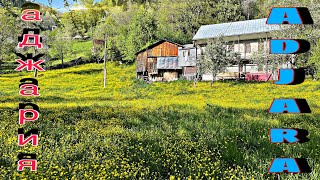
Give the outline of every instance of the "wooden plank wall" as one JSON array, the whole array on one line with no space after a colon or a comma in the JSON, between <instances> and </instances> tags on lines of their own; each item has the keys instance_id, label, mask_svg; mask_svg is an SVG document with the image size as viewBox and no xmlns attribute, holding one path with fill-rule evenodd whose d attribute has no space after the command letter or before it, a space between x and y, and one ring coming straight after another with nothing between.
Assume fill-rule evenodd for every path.
<instances>
[{"instance_id":1,"label":"wooden plank wall","mask_svg":"<svg viewBox=\"0 0 320 180\"><path fill-rule=\"evenodd\" d=\"M142 52L137 55L137 72L142 72L146 70L145 68L146 60L147 60L146 55L146 51Z\"/></svg>"},{"instance_id":2,"label":"wooden plank wall","mask_svg":"<svg viewBox=\"0 0 320 180\"><path fill-rule=\"evenodd\" d=\"M137 72L142 72L146 70L146 69L150 70L150 65L148 61L147 55L147 51L148 51L148 57L167 57L178 56L178 46L169 42L164 42L160 44L151 49L141 52L137 55ZM155 59L153 63L157 63L156 59Z\"/></svg>"},{"instance_id":3,"label":"wooden plank wall","mask_svg":"<svg viewBox=\"0 0 320 180\"><path fill-rule=\"evenodd\" d=\"M148 55L149 56L154 56L159 57L159 56L163 57L172 56L178 56L178 46L174 44L168 42L164 42L155 47L149 50Z\"/></svg>"}]
</instances>

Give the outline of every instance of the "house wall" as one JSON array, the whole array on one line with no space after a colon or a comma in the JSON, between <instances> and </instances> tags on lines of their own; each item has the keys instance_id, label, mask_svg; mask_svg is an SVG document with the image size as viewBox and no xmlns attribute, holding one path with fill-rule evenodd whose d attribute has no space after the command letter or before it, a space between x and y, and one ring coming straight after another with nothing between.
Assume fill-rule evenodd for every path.
<instances>
[{"instance_id":1,"label":"house wall","mask_svg":"<svg viewBox=\"0 0 320 180\"><path fill-rule=\"evenodd\" d=\"M224 40L228 41L228 42L227 46L234 52L239 52L241 56L241 59L253 60L254 56L253 55L260 50L267 52L269 51L269 40L268 38L266 42L266 34L256 34L252 35L245 35L230 37L225 37ZM204 57L205 50L206 44L207 46L208 39L204 40L194 41L197 46L197 58L200 59ZM248 64L246 65L240 66L240 72L242 73L246 72L247 73L254 73L264 71L260 69L259 69L257 64ZM227 67L225 72L221 72L221 76L227 75L227 76L231 73L238 73L239 69L238 65L231 65ZM209 74L208 73L204 73L203 75L202 73L202 80L207 81L211 81L213 77Z\"/></svg>"},{"instance_id":2,"label":"house wall","mask_svg":"<svg viewBox=\"0 0 320 180\"><path fill-rule=\"evenodd\" d=\"M139 72L143 72L147 70L150 72L150 70L154 71L154 68L157 64L157 57L177 57L178 55L178 46L169 42L164 42L152 48L145 51L141 52L137 55L137 66L136 71Z\"/></svg>"},{"instance_id":3,"label":"house wall","mask_svg":"<svg viewBox=\"0 0 320 180\"><path fill-rule=\"evenodd\" d=\"M267 51L269 50L269 41L265 41L265 39L255 39L251 40L244 40L237 42L239 41L235 41L229 42L228 43L227 47L231 49L231 51L235 52L239 52L241 54L241 58L244 59L251 59L254 53L254 52L258 52L259 48L262 50ZM202 44L198 46L198 51L197 55L204 55L206 46L208 44Z\"/></svg>"},{"instance_id":4,"label":"house wall","mask_svg":"<svg viewBox=\"0 0 320 180\"><path fill-rule=\"evenodd\" d=\"M254 40L242 41L239 43L234 43L234 45L232 49L234 52L238 52L241 54L241 58L244 59L252 59L254 54L254 53L259 51L259 46L261 49L262 50L268 50L268 41L259 42L261 41L258 39Z\"/></svg>"},{"instance_id":5,"label":"house wall","mask_svg":"<svg viewBox=\"0 0 320 180\"><path fill-rule=\"evenodd\" d=\"M169 42L164 42L156 46L151 49L148 50L148 56L157 57L163 57L174 56L178 56L178 46Z\"/></svg>"},{"instance_id":6,"label":"house wall","mask_svg":"<svg viewBox=\"0 0 320 180\"><path fill-rule=\"evenodd\" d=\"M192 66L194 67L183 67L183 75L195 75L196 73L196 67Z\"/></svg>"},{"instance_id":7,"label":"house wall","mask_svg":"<svg viewBox=\"0 0 320 180\"><path fill-rule=\"evenodd\" d=\"M223 40L227 42L237 42L238 40L241 41L251 40L260 39L264 39L271 37L270 34L271 33L257 33L255 34L251 34L236 36L223 37ZM198 40L195 40L195 42L198 46L199 45L207 44L207 43L209 39L202 39Z\"/></svg>"},{"instance_id":8,"label":"house wall","mask_svg":"<svg viewBox=\"0 0 320 180\"><path fill-rule=\"evenodd\" d=\"M179 51L179 66L183 67L186 66L196 66L196 50L195 48L185 49L180 48Z\"/></svg>"},{"instance_id":9,"label":"house wall","mask_svg":"<svg viewBox=\"0 0 320 180\"><path fill-rule=\"evenodd\" d=\"M146 71L147 70L148 71L149 79L152 80L156 81L161 80L173 80L181 74L181 68L178 63L178 45L168 42L164 42L162 43L157 45L151 48L141 52L137 54L137 68L136 66L137 76L142 73ZM166 76L165 78L163 77Z\"/></svg>"},{"instance_id":10,"label":"house wall","mask_svg":"<svg viewBox=\"0 0 320 180\"><path fill-rule=\"evenodd\" d=\"M157 57L150 57L152 58L147 58L147 65L146 69L149 73L150 74L157 74L158 72L157 65L157 61L158 61Z\"/></svg>"},{"instance_id":11,"label":"house wall","mask_svg":"<svg viewBox=\"0 0 320 180\"><path fill-rule=\"evenodd\" d=\"M168 72L164 72L163 76L163 80L166 81L171 81L178 80L179 76L178 72L170 71Z\"/></svg>"},{"instance_id":12,"label":"house wall","mask_svg":"<svg viewBox=\"0 0 320 180\"><path fill-rule=\"evenodd\" d=\"M195 66L191 66L193 67L183 67L183 69L182 78L188 80L194 80L196 78L197 70Z\"/></svg>"},{"instance_id":13,"label":"house wall","mask_svg":"<svg viewBox=\"0 0 320 180\"><path fill-rule=\"evenodd\" d=\"M146 71L147 56L146 51L142 52L137 55L137 66L136 71L138 72L142 72Z\"/></svg>"}]
</instances>

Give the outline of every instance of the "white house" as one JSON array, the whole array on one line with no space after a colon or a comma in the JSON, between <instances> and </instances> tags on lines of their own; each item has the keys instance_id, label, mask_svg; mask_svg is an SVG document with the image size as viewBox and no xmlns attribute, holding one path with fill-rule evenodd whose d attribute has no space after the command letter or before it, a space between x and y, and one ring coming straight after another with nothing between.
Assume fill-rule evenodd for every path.
<instances>
[{"instance_id":1,"label":"white house","mask_svg":"<svg viewBox=\"0 0 320 180\"><path fill-rule=\"evenodd\" d=\"M209 41L217 38L223 35L223 40L227 42L227 46L232 50L241 54L241 58L237 64L231 65L227 68L226 72L218 74L218 78L238 78L242 75L249 73L267 73L263 70L266 68L260 69L259 69L258 65L254 64L252 54L260 49L268 53L269 45L269 40L272 38L270 33L271 31L280 30L280 25L270 25L266 24L267 18L259 19L242 21L226 23L219 24L205 25L201 26L200 28L193 38L194 45L195 49L195 58L197 62L204 56L205 47ZM202 76L202 80L212 80L212 75L205 73ZM266 67L266 65L261 66Z\"/></svg>"}]
</instances>

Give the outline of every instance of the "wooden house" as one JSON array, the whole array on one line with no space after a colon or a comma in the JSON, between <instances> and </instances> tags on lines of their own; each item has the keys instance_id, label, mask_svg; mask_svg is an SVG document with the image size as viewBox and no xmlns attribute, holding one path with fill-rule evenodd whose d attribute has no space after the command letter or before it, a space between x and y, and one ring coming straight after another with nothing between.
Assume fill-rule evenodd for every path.
<instances>
[{"instance_id":1,"label":"wooden house","mask_svg":"<svg viewBox=\"0 0 320 180\"><path fill-rule=\"evenodd\" d=\"M164 40L161 40L143 49L136 53L137 59L137 69L136 67L137 78L142 78L147 79L153 81L169 81L178 79L182 72L182 68L178 65L178 49L182 45Z\"/></svg>"},{"instance_id":2,"label":"wooden house","mask_svg":"<svg viewBox=\"0 0 320 180\"><path fill-rule=\"evenodd\" d=\"M240 78L241 75L245 76L250 73L261 74L264 76L268 73L266 70L266 66L267 58L264 64L259 66L254 63L254 59L253 54L259 49L266 53L269 53L269 42L272 37L271 36L270 31L280 30L280 25L270 25L266 24L267 19L265 18L263 19L259 19L226 23L220 24L205 25L201 27L193 38L194 45L196 50L196 60L198 61L202 59L204 54L205 48L209 40L213 40L221 36L225 42L226 40L228 48L235 52L241 53L241 56L237 63L231 65L227 68L226 72L222 72L218 74L217 78ZM212 80L212 75L205 73L201 75L203 80Z\"/></svg>"}]
</instances>

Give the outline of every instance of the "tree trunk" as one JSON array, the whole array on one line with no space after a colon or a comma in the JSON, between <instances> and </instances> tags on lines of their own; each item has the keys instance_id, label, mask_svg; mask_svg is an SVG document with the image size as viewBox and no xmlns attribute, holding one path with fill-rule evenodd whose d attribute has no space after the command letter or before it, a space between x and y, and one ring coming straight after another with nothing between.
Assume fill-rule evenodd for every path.
<instances>
[{"instance_id":1,"label":"tree trunk","mask_svg":"<svg viewBox=\"0 0 320 180\"><path fill-rule=\"evenodd\" d=\"M216 76L214 75L213 74L213 78L210 84L210 86L211 88L213 84Z\"/></svg>"},{"instance_id":2,"label":"tree trunk","mask_svg":"<svg viewBox=\"0 0 320 180\"><path fill-rule=\"evenodd\" d=\"M62 67L64 67L64 57L63 52L61 57L62 63Z\"/></svg>"},{"instance_id":3,"label":"tree trunk","mask_svg":"<svg viewBox=\"0 0 320 180\"><path fill-rule=\"evenodd\" d=\"M214 82L214 80L212 80L210 84L210 86L211 88Z\"/></svg>"},{"instance_id":4,"label":"tree trunk","mask_svg":"<svg viewBox=\"0 0 320 180\"><path fill-rule=\"evenodd\" d=\"M107 44L107 34L105 34L104 37L105 42L104 45L104 88L106 87L107 81L107 67L106 63L107 59L107 46L106 48Z\"/></svg>"}]
</instances>

